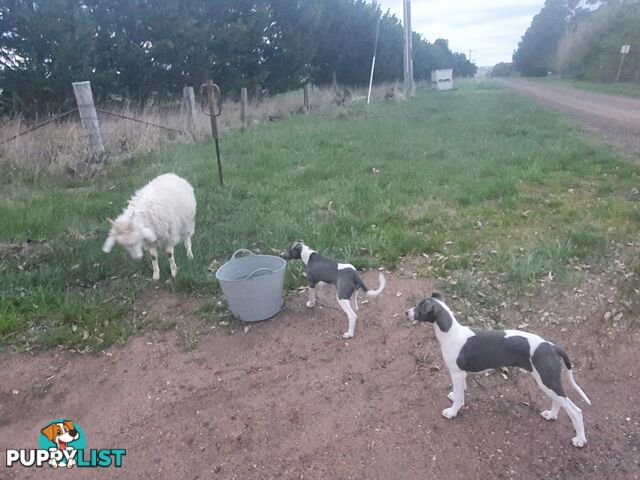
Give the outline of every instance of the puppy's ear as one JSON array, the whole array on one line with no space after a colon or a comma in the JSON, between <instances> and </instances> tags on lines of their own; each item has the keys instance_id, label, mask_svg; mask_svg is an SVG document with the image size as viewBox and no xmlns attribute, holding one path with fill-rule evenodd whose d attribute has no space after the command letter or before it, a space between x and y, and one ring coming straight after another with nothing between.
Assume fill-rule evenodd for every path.
<instances>
[{"instance_id":1,"label":"puppy's ear","mask_svg":"<svg viewBox=\"0 0 640 480\"><path fill-rule=\"evenodd\" d=\"M51 423L51 424L45 427L41 430L41 433L50 441L54 443L55 443L55 439L58 433L58 425L55 423Z\"/></svg>"},{"instance_id":2,"label":"puppy's ear","mask_svg":"<svg viewBox=\"0 0 640 480\"><path fill-rule=\"evenodd\" d=\"M439 292L435 292L435 290L432 294L431 298L432 298L443 301L445 300L443 295Z\"/></svg>"},{"instance_id":3,"label":"puppy's ear","mask_svg":"<svg viewBox=\"0 0 640 480\"><path fill-rule=\"evenodd\" d=\"M422 311L424 314L428 314L433 312L435 308L436 303L432 301L430 300L432 299L428 299L423 302L422 307Z\"/></svg>"},{"instance_id":4,"label":"puppy's ear","mask_svg":"<svg viewBox=\"0 0 640 480\"><path fill-rule=\"evenodd\" d=\"M70 434L72 433L70 432L77 432L75 433L76 437L75 436L76 440L79 436L79 433L75 427L75 426L72 420L64 420L63 423L69 430Z\"/></svg>"}]
</instances>

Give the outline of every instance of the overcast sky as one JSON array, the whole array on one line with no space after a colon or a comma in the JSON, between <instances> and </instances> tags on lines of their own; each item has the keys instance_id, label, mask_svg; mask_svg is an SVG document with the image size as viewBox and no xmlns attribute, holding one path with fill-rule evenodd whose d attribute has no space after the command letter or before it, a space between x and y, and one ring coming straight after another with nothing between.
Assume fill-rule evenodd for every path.
<instances>
[{"instance_id":1,"label":"overcast sky","mask_svg":"<svg viewBox=\"0 0 640 480\"><path fill-rule=\"evenodd\" d=\"M478 66L491 66L502 61L510 62L512 54L525 31L530 26L533 16L541 10L545 0L411 0L412 20L412 29L431 42L438 38L448 39L450 48L454 51L464 53L468 56L471 49L471 58ZM403 15L402 0L378 0L383 10L389 9L402 21Z\"/></svg>"}]
</instances>

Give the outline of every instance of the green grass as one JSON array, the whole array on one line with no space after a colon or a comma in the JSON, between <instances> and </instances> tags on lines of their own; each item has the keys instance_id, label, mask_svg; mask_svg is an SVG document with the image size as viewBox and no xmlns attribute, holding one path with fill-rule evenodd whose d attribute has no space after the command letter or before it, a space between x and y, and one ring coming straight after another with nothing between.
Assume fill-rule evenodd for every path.
<instances>
[{"instance_id":1,"label":"green grass","mask_svg":"<svg viewBox=\"0 0 640 480\"><path fill-rule=\"evenodd\" d=\"M529 284L544 276L555 278L565 279L567 275L567 265L574 251L574 246L570 241L556 240L541 240L529 250L517 251L499 251L496 257L494 268L498 271L506 273L508 281L518 287Z\"/></svg>"},{"instance_id":2,"label":"green grass","mask_svg":"<svg viewBox=\"0 0 640 480\"><path fill-rule=\"evenodd\" d=\"M556 84L562 86L600 93L628 96L640 97L640 83L627 82L613 83L609 83L568 79L562 79L554 77L538 79L534 80Z\"/></svg>"},{"instance_id":3,"label":"green grass","mask_svg":"<svg viewBox=\"0 0 640 480\"><path fill-rule=\"evenodd\" d=\"M618 159L612 152L586 142L580 133L559 115L538 108L532 101L510 94L491 83L471 83L451 92L422 91L410 102L355 105L348 111L296 117L225 136L221 142L226 187L218 187L211 144L171 147L113 165L106 175L88 179L58 178L21 171L5 171L0 173L0 244L32 241L27 254L0 255L0 343L22 345L72 345L98 349L124 339L147 324L132 308L139 291L152 286L150 261L133 262L119 246L109 255L100 252L109 227L105 218L117 216L134 190L158 174L172 171L186 178L195 186L198 208L193 261L188 261L181 245L176 250L178 279L162 288L208 296L220 293L210 270L228 259L241 246L270 253L299 238L322 252L350 262L360 268L395 265L401 255L442 253L447 256L437 273L457 272L457 291L464 293L473 288L472 267L504 275L514 286L532 284L550 272L561 281L573 261L596 262L606 257L608 241L630 238L640 225L636 199L629 193L637 183L638 169ZM287 269L287 288L292 288L305 282L298 263ZM166 258L161 256L162 281L170 278Z\"/></svg>"}]
</instances>

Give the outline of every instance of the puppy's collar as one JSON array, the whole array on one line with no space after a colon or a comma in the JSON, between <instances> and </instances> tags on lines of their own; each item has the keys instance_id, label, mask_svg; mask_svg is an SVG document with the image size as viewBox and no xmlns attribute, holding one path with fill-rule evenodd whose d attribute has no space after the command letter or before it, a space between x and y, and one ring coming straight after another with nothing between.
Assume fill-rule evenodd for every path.
<instances>
[{"instance_id":1,"label":"puppy's collar","mask_svg":"<svg viewBox=\"0 0 640 480\"><path fill-rule=\"evenodd\" d=\"M302 247L301 254L301 258L304 264L307 265L310 257L312 253L317 253L316 251L312 249L305 245Z\"/></svg>"}]
</instances>

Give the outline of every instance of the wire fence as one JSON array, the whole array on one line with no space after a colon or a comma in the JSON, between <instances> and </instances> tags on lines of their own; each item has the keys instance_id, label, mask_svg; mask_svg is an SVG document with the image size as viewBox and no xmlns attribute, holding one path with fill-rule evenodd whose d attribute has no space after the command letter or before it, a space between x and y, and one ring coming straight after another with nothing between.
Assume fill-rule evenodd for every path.
<instances>
[{"instance_id":1,"label":"wire fence","mask_svg":"<svg viewBox=\"0 0 640 480\"><path fill-rule=\"evenodd\" d=\"M153 122L149 122L141 119L110 111L102 109L96 108L97 112L128 120L136 122L157 128L182 134L187 134L186 130L180 130L161 125Z\"/></svg>"},{"instance_id":2,"label":"wire fence","mask_svg":"<svg viewBox=\"0 0 640 480\"><path fill-rule=\"evenodd\" d=\"M41 128L64 118L78 111L77 107L62 114L57 115L52 118L33 127L23 131L8 138L0 141L0 145L7 143L16 139L22 136L35 131Z\"/></svg>"},{"instance_id":3,"label":"wire fence","mask_svg":"<svg viewBox=\"0 0 640 480\"><path fill-rule=\"evenodd\" d=\"M74 175L92 174L96 166L107 161L116 161L131 155L150 152L164 145L205 140L211 136L209 120L198 108L184 102L171 105L149 105L138 110L112 105L102 105L95 108L101 136L104 142L105 155L95 156L89 147L88 134L79 120L78 107L54 116L34 125L29 125L21 116L0 121L0 168L22 168ZM250 129L262 123L277 121L287 116L323 110L330 107L343 108L352 101L366 100L366 92L346 89L324 88L311 86L305 95L302 89L261 99L247 99L246 103L224 100L224 113L219 119L220 134L243 128ZM373 98L387 99L389 91L398 90L397 85L379 85L374 91Z\"/></svg>"}]
</instances>

